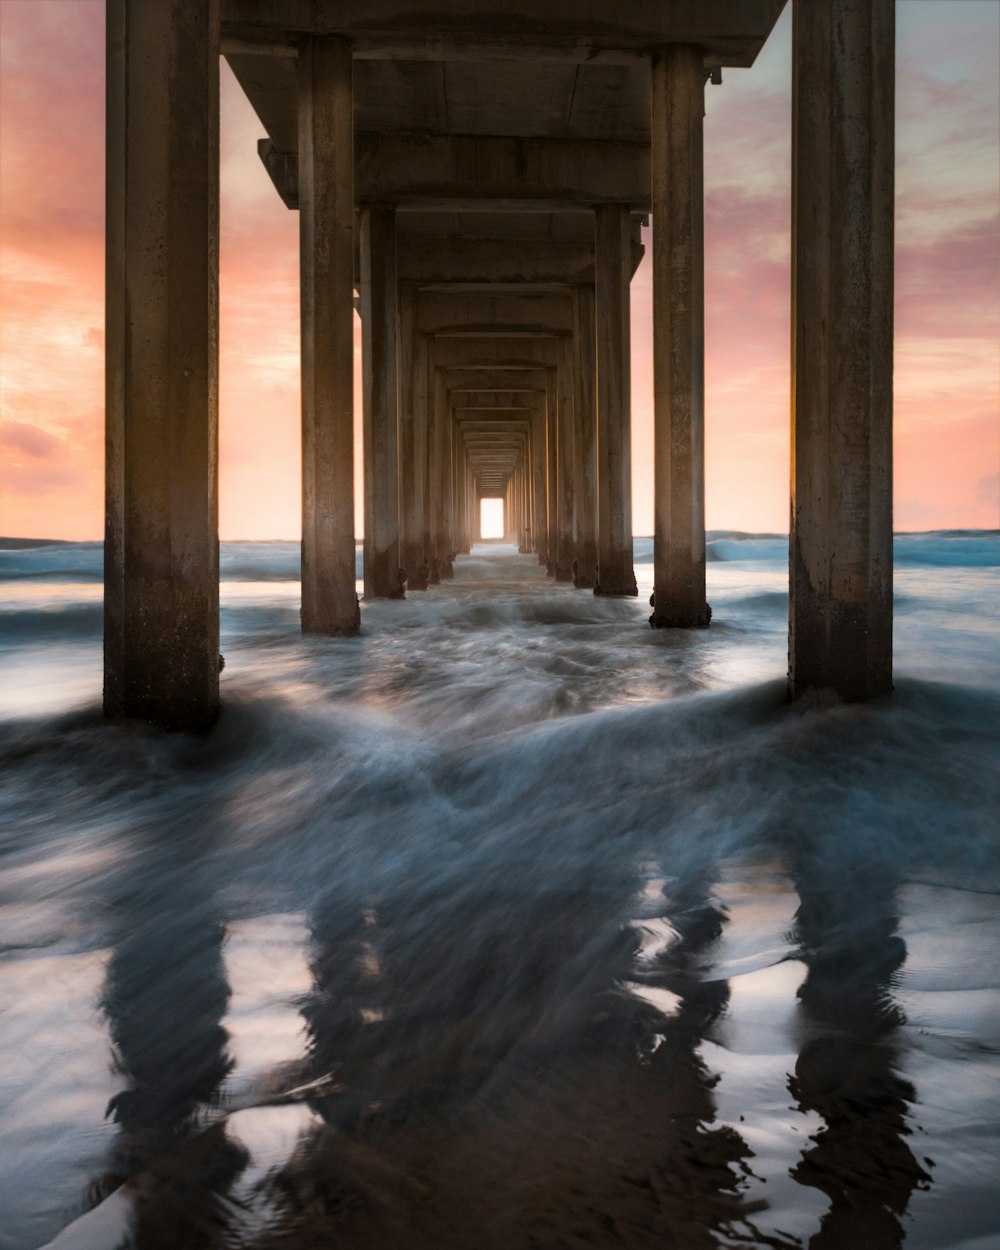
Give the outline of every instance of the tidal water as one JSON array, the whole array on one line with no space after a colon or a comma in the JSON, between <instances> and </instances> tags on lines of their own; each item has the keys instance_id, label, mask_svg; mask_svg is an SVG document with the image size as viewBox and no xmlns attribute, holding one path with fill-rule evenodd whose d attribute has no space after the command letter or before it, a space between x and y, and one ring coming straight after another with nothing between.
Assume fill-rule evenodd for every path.
<instances>
[{"instance_id":1,"label":"tidal water","mask_svg":"<svg viewBox=\"0 0 1000 1250\"><path fill-rule=\"evenodd\" d=\"M548 580L532 558L493 544L457 561L455 580L401 602L364 603L359 640L300 639L296 547L288 542L222 545L223 715L207 737L101 723L101 549L94 543L0 552L0 1250L53 1246L92 1250L577 1250L774 1246L840 1250L996 1250L1000 1227L1000 534L941 533L897 537L896 694L859 708L825 697L785 704L787 543L778 537L714 534L710 546L710 631L650 631L651 542L636 541L639 600L606 601Z\"/></svg>"}]
</instances>

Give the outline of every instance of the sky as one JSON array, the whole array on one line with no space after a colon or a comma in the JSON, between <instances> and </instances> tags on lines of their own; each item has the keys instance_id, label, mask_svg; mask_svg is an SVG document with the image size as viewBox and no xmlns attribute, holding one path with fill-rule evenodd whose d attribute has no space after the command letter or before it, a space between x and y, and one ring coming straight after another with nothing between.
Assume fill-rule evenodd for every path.
<instances>
[{"instance_id":1,"label":"sky","mask_svg":"<svg viewBox=\"0 0 1000 1250\"><path fill-rule=\"evenodd\" d=\"M104 0L0 0L0 454L0 534L95 540L103 531ZM902 530L1000 525L1000 0L898 0L895 414L895 526ZM787 531L789 485L789 283L791 11L788 6L752 70L726 70L723 85L706 87L706 506L708 528ZM220 391L220 532L222 539L297 538L300 532L298 273L297 214L284 209L255 154L262 129L226 64L222 65ZM632 283L632 326L634 527L640 535L652 530L652 393L650 272L647 258Z\"/></svg>"}]
</instances>

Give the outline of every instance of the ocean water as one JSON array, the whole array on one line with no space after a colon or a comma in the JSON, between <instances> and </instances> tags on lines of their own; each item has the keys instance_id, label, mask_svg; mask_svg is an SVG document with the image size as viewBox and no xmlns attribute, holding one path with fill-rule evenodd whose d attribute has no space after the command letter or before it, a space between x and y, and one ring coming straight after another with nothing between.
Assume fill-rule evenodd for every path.
<instances>
[{"instance_id":1,"label":"ocean water","mask_svg":"<svg viewBox=\"0 0 1000 1250\"><path fill-rule=\"evenodd\" d=\"M773 536L710 536L710 631L650 631L651 542L636 541L639 600L605 601L548 580L532 558L492 544L458 560L455 580L398 603L364 603L362 639L300 639L294 544L222 545L223 716L205 738L101 723L101 546L63 543L0 554L0 1250L58 1247L470 1250L751 1246L989 1250L1000 1238L1000 534L940 533L897 537L896 694L858 708L822 696L792 707L784 702L787 542Z\"/></svg>"}]
</instances>

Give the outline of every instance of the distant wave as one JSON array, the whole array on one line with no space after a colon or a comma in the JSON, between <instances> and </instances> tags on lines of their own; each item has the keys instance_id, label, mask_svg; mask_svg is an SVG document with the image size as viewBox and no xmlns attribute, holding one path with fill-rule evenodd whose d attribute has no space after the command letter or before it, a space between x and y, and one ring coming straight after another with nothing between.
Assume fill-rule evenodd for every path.
<instances>
[{"instance_id":1,"label":"distant wave","mask_svg":"<svg viewBox=\"0 0 1000 1250\"><path fill-rule=\"evenodd\" d=\"M57 640L86 641L100 640L103 627L103 604L99 601L91 603L73 603L61 606L0 611L0 644L30 644L34 642L51 642Z\"/></svg>"},{"instance_id":2,"label":"distant wave","mask_svg":"<svg viewBox=\"0 0 1000 1250\"><path fill-rule=\"evenodd\" d=\"M103 575L103 542L66 542L59 540L28 540L0 538L0 582L21 580L92 583L101 582ZM936 567L1000 567L1000 531L978 530L945 530L895 534L894 557L897 564ZM224 541L220 546L220 575L223 581L298 581L300 574L300 549L298 541ZM766 561L781 564L787 562L788 539L786 535L713 529L706 534L706 557L709 562ZM634 558L637 565L650 565L653 560L653 538L644 536L634 539ZM359 542L356 557L356 577L362 577L362 548Z\"/></svg>"}]
</instances>

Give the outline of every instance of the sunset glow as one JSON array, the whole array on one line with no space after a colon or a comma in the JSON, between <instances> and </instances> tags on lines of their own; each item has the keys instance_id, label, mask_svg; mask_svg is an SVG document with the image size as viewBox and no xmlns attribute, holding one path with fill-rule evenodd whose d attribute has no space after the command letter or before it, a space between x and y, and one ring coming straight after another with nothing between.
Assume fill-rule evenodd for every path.
<instances>
[{"instance_id":1,"label":"sunset glow","mask_svg":"<svg viewBox=\"0 0 1000 1250\"><path fill-rule=\"evenodd\" d=\"M95 540L103 529L104 6L102 0L0 0L2 59L0 217L2 228L2 330L3 469L0 532L7 535ZM1000 418L998 404L1000 249L998 173L1000 6L990 0L905 0L897 5L896 528L1000 527ZM788 514L790 12L787 8L753 70L727 70L723 86L706 88L707 521L711 528L786 531ZM255 153L262 128L226 64L222 64L221 430L221 536L225 539L299 536L298 218L280 203ZM649 261L633 281L633 441L635 533L652 530L652 395Z\"/></svg>"}]
</instances>

